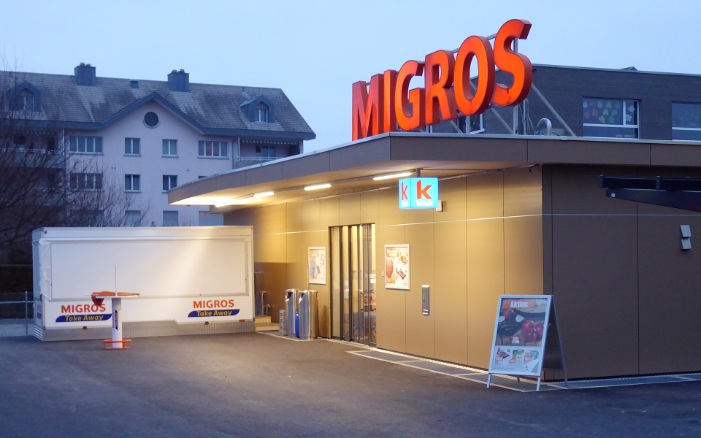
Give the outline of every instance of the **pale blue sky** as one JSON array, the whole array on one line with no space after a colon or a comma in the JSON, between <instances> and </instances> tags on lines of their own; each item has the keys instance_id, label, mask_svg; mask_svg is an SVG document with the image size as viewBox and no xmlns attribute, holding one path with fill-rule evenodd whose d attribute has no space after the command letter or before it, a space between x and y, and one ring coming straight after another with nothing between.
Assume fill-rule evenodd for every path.
<instances>
[{"instance_id":1,"label":"pale blue sky","mask_svg":"<svg viewBox=\"0 0 701 438\"><path fill-rule=\"evenodd\" d=\"M351 84L390 68L397 69L408 59L420 60L437 49L456 49L468 35L493 35L506 20L519 17L533 23L529 38L519 43L519 50L534 63L609 68L634 66L640 70L701 74L700 34L695 22L701 15L701 2L694 0L564 0L440 1L426 0L386 1L376 0L336 1L288 0L248 1L120 0L107 1L61 0L1 0L0 51L7 69L69 75L80 61L96 66L98 76L134 79L163 80L172 69L186 69L192 82L282 88L316 133L318 138L306 144L306 150L329 148L351 140Z\"/></svg>"}]
</instances>

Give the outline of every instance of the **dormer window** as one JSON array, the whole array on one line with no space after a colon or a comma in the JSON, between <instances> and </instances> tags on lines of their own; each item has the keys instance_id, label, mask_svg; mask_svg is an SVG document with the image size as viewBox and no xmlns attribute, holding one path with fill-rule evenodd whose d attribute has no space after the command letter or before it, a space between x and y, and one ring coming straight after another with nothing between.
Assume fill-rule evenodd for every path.
<instances>
[{"instance_id":1,"label":"dormer window","mask_svg":"<svg viewBox=\"0 0 701 438\"><path fill-rule=\"evenodd\" d=\"M263 95L241 102L240 107L250 122L274 123L275 121L274 106L272 101L264 96Z\"/></svg>"},{"instance_id":2,"label":"dormer window","mask_svg":"<svg viewBox=\"0 0 701 438\"><path fill-rule=\"evenodd\" d=\"M261 102L262 103L259 103L256 109L256 113L255 121L258 122L266 122L266 124L269 120L269 111L268 106Z\"/></svg>"},{"instance_id":3,"label":"dormer window","mask_svg":"<svg viewBox=\"0 0 701 438\"><path fill-rule=\"evenodd\" d=\"M41 109L40 95L37 89L27 82L25 82L7 92L8 96L10 110L15 111L40 111Z\"/></svg>"}]
</instances>

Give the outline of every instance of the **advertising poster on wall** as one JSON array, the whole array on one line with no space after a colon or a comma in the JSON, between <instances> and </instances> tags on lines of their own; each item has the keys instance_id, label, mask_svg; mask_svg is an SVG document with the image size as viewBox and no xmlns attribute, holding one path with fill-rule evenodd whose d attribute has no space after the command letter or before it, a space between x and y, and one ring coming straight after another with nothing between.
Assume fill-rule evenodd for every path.
<instances>
[{"instance_id":1,"label":"advertising poster on wall","mask_svg":"<svg viewBox=\"0 0 701 438\"><path fill-rule=\"evenodd\" d=\"M545 295L535 296L503 296L499 297L489 369L489 374L502 374L520 376L535 376L539 378L541 374L545 349L545 342L550 314L552 296Z\"/></svg>"},{"instance_id":2,"label":"advertising poster on wall","mask_svg":"<svg viewBox=\"0 0 701 438\"><path fill-rule=\"evenodd\" d=\"M390 289L410 290L410 253L408 244L395 244L393 245L385 245L385 288Z\"/></svg>"},{"instance_id":3,"label":"advertising poster on wall","mask_svg":"<svg viewBox=\"0 0 701 438\"><path fill-rule=\"evenodd\" d=\"M308 283L313 284L319 284L326 285L326 247L308 247Z\"/></svg>"}]
</instances>

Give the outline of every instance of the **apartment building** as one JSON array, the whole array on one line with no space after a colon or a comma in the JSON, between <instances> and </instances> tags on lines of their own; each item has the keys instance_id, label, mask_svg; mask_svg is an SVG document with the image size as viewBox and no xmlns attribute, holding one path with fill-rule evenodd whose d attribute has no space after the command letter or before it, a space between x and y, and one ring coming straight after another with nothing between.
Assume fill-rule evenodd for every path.
<instances>
[{"instance_id":1,"label":"apartment building","mask_svg":"<svg viewBox=\"0 0 701 438\"><path fill-rule=\"evenodd\" d=\"M71 190L109 193L110 204L121 209L106 225L151 226L214 225L223 223L221 215L209 213L208 208L168 205L166 192L176 187L203 177L302 153L305 141L315 139L315 134L282 90L273 88L192 83L185 70L172 70L163 81L99 77L95 66L81 63L68 75L3 71L0 75L6 112L20 129L12 133L14 148L30 151L46 150L68 155L65 167ZM84 223L98 225L106 220L104 210L85 211Z\"/></svg>"}]
</instances>

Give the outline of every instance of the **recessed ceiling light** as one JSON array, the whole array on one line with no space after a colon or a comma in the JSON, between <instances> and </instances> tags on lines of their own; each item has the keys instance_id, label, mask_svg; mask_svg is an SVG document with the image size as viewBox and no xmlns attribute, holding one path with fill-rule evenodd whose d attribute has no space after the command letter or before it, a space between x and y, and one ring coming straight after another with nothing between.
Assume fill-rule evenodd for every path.
<instances>
[{"instance_id":1,"label":"recessed ceiling light","mask_svg":"<svg viewBox=\"0 0 701 438\"><path fill-rule=\"evenodd\" d=\"M400 173L384 175L373 177L373 180L377 181L382 180L397 178L400 178L409 176L414 172L403 172L401 173Z\"/></svg>"},{"instance_id":2,"label":"recessed ceiling light","mask_svg":"<svg viewBox=\"0 0 701 438\"><path fill-rule=\"evenodd\" d=\"M252 196L255 198L259 198L273 196L275 193L272 191L268 191L264 192L256 193Z\"/></svg>"},{"instance_id":3,"label":"recessed ceiling light","mask_svg":"<svg viewBox=\"0 0 701 438\"><path fill-rule=\"evenodd\" d=\"M327 183L323 184L313 185L303 187L305 188L303 189L307 191L329 188L331 187L331 184Z\"/></svg>"}]
</instances>

